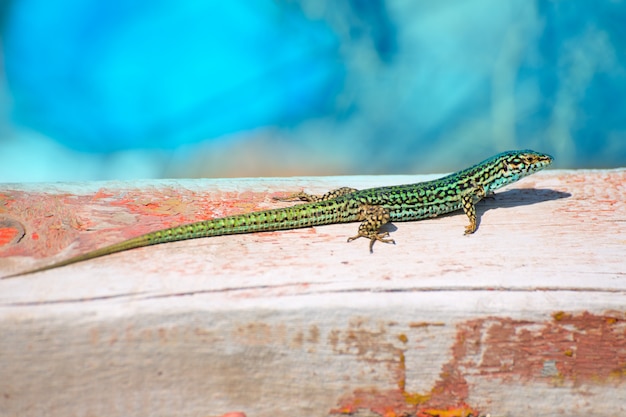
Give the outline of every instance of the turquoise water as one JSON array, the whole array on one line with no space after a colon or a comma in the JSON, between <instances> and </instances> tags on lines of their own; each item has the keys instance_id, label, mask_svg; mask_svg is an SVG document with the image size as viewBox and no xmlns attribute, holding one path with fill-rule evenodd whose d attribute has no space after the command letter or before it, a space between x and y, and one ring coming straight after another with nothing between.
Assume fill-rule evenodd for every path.
<instances>
[{"instance_id":1,"label":"turquoise water","mask_svg":"<svg viewBox=\"0 0 626 417\"><path fill-rule=\"evenodd\" d=\"M189 177L425 173L446 172L462 168L506 149L529 148L556 155L556 168L606 168L626 166L626 3L619 1L440 0L436 2L383 0L338 2L328 0L223 2L192 0L169 2L111 0L21 0L5 6L3 24L4 83L0 86L0 182Z\"/></svg>"}]
</instances>

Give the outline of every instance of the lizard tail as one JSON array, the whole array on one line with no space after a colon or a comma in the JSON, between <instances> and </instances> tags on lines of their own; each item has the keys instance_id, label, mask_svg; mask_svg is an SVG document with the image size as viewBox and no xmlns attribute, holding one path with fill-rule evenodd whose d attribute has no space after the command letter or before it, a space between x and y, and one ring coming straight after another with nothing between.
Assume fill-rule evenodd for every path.
<instances>
[{"instance_id":1,"label":"lizard tail","mask_svg":"<svg viewBox=\"0 0 626 417\"><path fill-rule=\"evenodd\" d=\"M136 248L158 244L206 237L300 228L356 220L345 216L339 217L336 210L329 210L330 203L326 201L301 204L290 207L281 208L230 216L202 221L169 228L152 232L82 254L54 263L37 268L6 276L0 279L8 279L45 271Z\"/></svg>"},{"instance_id":2,"label":"lizard tail","mask_svg":"<svg viewBox=\"0 0 626 417\"><path fill-rule=\"evenodd\" d=\"M57 262L37 268L1 277L1 280L13 278L49 270L104 256L110 254L153 244L155 243L149 243L148 236L151 234L146 234L118 243L107 246Z\"/></svg>"}]
</instances>

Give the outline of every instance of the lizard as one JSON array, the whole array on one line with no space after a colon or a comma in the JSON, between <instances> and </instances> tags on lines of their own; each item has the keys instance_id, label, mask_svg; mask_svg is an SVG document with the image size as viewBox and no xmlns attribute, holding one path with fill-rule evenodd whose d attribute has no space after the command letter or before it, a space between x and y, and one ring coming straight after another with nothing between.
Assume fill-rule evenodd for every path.
<instances>
[{"instance_id":1,"label":"lizard","mask_svg":"<svg viewBox=\"0 0 626 417\"><path fill-rule=\"evenodd\" d=\"M470 167L435 180L403 185L381 187L359 190L347 187L340 188L321 195L313 195L300 192L275 200L284 201L303 201L303 203L291 206L228 216L191 223L155 231L44 266L2 277L6 279L45 271L132 249L158 244L206 237L293 229L347 222L361 222L356 235L348 238L350 242L362 237L370 240L369 248L372 253L374 242L395 243L389 236L389 232L380 231L381 226L392 221L411 221L434 217L462 209L470 221L465 230L466 235L473 234L477 228L476 204L499 188L517 181L550 165L553 160L552 156L530 150L515 150L503 152Z\"/></svg>"}]
</instances>

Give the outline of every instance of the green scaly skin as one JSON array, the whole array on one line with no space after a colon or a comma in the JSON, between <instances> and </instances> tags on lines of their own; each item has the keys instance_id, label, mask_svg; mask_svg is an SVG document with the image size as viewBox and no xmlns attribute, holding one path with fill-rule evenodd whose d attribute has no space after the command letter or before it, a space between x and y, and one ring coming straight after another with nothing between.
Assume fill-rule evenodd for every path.
<instances>
[{"instance_id":1,"label":"green scaly skin","mask_svg":"<svg viewBox=\"0 0 626 417\"><path fill-rule=\"evenodd\" d=\"M396 243L388 237L388 232L379 232L380 227L391 221L413 221L432 217L462 209L469 218L470 223L465 230L465 234L474 233L477 227L475 204L496 190L544 168L553 162L552 156L529 150L503 152L471 167L435 180L413 184L357 190L350 188L341 188L320 196L298 193L279 200L284 201L302 200L307 202L295 206L249 213L202 221L152 232L55 263L2 278L10 278L45 271L127 250L158 244L206 237L292 229L346 222L362 222L356 236L350 237L348 241L363 237L370 239L370 252L375 242Z\"/></svg>"}]
</instances>

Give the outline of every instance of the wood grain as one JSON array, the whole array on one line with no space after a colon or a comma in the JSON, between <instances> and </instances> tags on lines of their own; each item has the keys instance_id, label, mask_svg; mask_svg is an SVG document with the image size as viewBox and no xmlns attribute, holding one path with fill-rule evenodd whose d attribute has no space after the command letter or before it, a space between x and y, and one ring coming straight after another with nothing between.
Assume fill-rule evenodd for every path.
<instances>
[{"instance_id":1,"label":"wood grain","mask_svg":"<svg viewBox=\"0 0 626 417\"><path fill-rule=\"evenodd\" d=\"M603 171L546 171L512 185L478 206L481 222L474 236L462 236L467 220L462 213L418 222L396 223L389 228L397 245L376 244L371 255L365 241L345 242L356 231L357 223L285 231L199 239L138 249L39 274L0 281L0 415L150 415L217 416L238 410L250 416L323 416L343 414L398 416L453 416L465 413L517 416L560 414L572 416L617 415L626 411L623 395L626 379L626 169ZM360 188L420 181L426 177L390 176L269 179L161 181L118 183L0 185L0 276L38 266L153 230L202 219L279 206L271 197L302 190L318 194L343 185Z\"/></svg>"}]
</instances>

